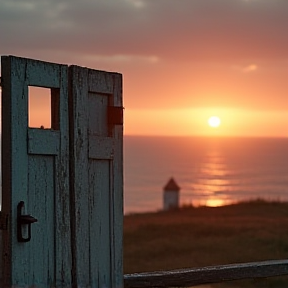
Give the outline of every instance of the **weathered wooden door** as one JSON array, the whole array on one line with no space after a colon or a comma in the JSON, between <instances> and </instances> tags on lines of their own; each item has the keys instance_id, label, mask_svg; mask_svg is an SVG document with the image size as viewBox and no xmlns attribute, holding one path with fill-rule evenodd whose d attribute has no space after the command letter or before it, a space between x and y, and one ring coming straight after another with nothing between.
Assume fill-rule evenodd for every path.
<instances>
[{"instance_id":1,"label":"weathered wooden door","mask_svg":"<svg viewBox=\"0 0 288 288\"><path fill-rule=\"evenodd\" d=\"M3 231L4 247L4 254L3 273L4 283L1 287L62 287L69 287L71 283L71 243L69 207L69 147L68 114L68 66L27 59L7 56L1 58L2 68L2 170L3 175L2 192L2 212L9 217L8 229ZM28 127L28 86L35 86L51 88L51 129L33 129ZM39 221L27 225L33 219L22 215L30 214ZM31 238L29 242L29 225L31 229Z\"/></svg>"},{"instance_id":2,"label":"weathered wooden door","mask_svg":"<svg viewBox=\"0 0 288 288\"><path fill-rule=\"evenodd\" d=\"M73 115L70 120L71 158L72 195L73 199L72 203L74 224L72 228L73 250L73 281L81 287L122 287L123 278L122 269L122 228L123 160L122 149L123 135L122 82L122 75L73 66L69 70L71 88L70 111Z\"/></svg>"}]
</instances>

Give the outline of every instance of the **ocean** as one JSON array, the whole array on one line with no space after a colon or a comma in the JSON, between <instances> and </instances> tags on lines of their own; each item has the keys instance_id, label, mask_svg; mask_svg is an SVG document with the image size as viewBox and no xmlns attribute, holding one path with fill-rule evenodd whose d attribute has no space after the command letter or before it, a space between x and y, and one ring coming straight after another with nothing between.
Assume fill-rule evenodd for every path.
<instances>
[{"instance_id":1,"label":"ocean","mask_svg":"<svg viewBox=\"0 0 288 288\"><path fill-rule=\"evenodd\" d=\"M163 204L163 187L172 176L180 187L180 205L200 205L217 206L241 201L261 199L272 201L288 201L288 138L215 138L203 137L156 137L124 136L124 213L146 212L162 210Z\"/></svg>"}]
</instances>

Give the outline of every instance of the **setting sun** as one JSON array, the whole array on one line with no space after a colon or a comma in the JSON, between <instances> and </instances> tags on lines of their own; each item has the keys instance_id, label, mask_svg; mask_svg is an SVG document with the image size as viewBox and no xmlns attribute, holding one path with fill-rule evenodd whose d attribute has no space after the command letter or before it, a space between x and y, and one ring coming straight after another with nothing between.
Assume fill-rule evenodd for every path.
<instances>
[{"instance_id":1,"label":"setting sun","mask_svg":"<svg viewBox=\"0 0 288 288\"><path fill-rule=\"evenodd\" d=\"M208 121L209 126L214 127L215 127L215 128L220 126L221 122L220 118L216 116L213 116L209 118Z\"/></svg>"}]
</instances>

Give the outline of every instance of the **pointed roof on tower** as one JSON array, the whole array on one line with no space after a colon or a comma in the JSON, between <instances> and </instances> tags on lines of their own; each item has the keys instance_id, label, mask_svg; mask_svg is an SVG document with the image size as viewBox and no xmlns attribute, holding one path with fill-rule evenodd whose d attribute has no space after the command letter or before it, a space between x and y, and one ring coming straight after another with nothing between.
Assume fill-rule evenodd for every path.
<instances>
[{"instance_id":1,"label":"pointed roof on tower","mask_svg":"<svg viewBox=\"0 0 288 288\"><path fill-rule=\"evenodd\" d=\"M173 177L171 177L167 184L163 187L164 191L179 191L180 189L180 188L176 182Z\"/></svg>"}]
</instances>

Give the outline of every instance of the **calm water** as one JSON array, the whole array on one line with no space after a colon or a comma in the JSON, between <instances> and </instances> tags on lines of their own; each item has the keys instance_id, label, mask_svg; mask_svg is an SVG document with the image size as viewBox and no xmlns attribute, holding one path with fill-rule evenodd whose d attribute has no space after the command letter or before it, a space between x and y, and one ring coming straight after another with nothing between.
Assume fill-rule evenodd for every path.
<instances>
[{"instance_id":1,"label":"calm water","mask_svg":"<svg viewBox=\"0 0 288 288\"><path fill-rule=\"evenodd\" d=\"M235 201L262 198L269 200L288 200L288 138L209 138L187 137L143 137L125 136L124 143L124 213L152 211L162 209L162 201L163 187L172 175L181 188L180 195L181 204L205 205L216 206Z\"/></svg>"}]
</instances>

